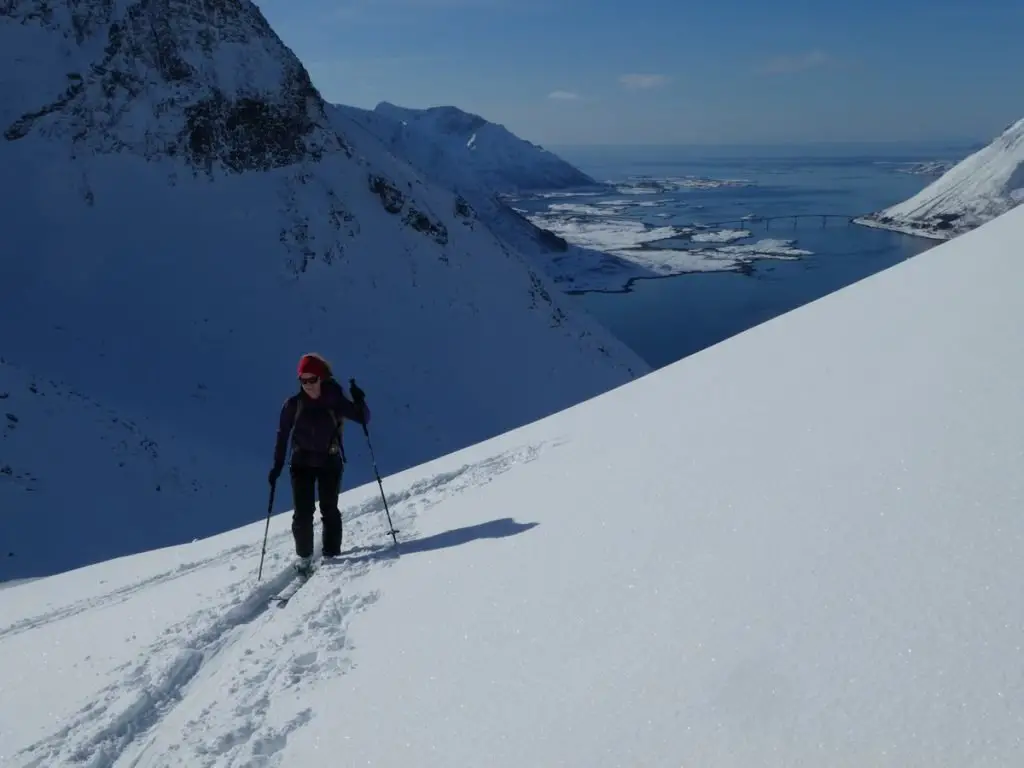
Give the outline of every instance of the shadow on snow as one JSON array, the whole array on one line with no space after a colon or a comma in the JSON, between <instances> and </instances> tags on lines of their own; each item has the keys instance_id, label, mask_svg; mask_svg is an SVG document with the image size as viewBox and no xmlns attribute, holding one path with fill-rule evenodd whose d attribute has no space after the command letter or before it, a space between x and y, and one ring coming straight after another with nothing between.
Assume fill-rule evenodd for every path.
<instances>
[{"instance_id":1,"label":"shadow on snow","mask_svg":"<svg viewBox=\"0 0 1024 768\"><path fill-rule=\"evenodd\" d=\"M389 559L404 555L441 550L461 545L477 540L503 538L523 533L538 525L536 522L520 523L510 518L502 518L475 525L454 529L429 536L408 541L399 540L397 547L381 545L370 548L368 552L356 556L346 555L335 561L338 565L345 565L357 562Z\"/></svg>"}]
</instances>

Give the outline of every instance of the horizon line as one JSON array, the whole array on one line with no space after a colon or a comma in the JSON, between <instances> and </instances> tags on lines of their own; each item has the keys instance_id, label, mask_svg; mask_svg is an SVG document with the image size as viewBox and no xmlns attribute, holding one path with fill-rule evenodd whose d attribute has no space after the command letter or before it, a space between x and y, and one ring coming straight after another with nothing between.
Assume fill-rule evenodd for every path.
<instances>
[{"instance_id":1,"label":"horizon line","mask_svg":"<svg viewBox=\"0 0 1024 768\"><path fill-rule=\"evenodd\" d=\"M591 147L595 148L612 147L642 147L653 148L676 147L781 147L804 146L883 146L906 145L952 145L956 146L971 145L986 146L992 139L970 138L961 137L940 139L890 139L836 140L832 141L818 140L791 140L748 142L615 142L533 142L548 147Z\"/></svg>"}]
</instances>

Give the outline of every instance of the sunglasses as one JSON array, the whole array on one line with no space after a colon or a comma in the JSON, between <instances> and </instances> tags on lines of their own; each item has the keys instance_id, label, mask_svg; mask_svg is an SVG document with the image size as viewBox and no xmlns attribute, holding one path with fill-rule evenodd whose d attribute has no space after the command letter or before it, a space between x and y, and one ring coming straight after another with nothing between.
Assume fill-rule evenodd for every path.
<instances>
[{"instance_id":1,"label":"sunglasses","mask_svg":"<svg viewBox=\"0 0 1024 768\"><path fill-rule=\"evenodd\" d=\"M299 377L299 381L304 385L311 385L317 383L321 379L317 376L310 376L306 377Z\"/></svg>"}]
</instances>

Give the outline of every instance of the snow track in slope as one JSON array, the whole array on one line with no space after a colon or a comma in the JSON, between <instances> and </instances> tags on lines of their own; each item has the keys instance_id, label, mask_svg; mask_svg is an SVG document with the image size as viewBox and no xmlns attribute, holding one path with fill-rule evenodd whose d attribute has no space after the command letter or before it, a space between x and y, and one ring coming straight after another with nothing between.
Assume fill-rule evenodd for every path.
<instances>
[{"instance_id":1,"label":"snow track in slope","mask_svg":"<svg viewBox=\"0 0 1024 768\"><path fill-rule=\"evenodd\" d=\"M286 568L251 591L248 596L195 635L151 684L144 684L138 692L134 692L134 680L143 676L147 664L144 658L135 673L110 685L65 726L52 736L26 750L28 768L42 768L53 765L82 765L91 768L111 768L134 738L156 723L181 699L184 689L203 667L237 639L237 632L265 611L272 596L286 586L295 576L294 569Z\"/></svg>"},{"instance_id":2,"label":"snow track in slope","mask_svg":"<svg viewBox=\"0 0 1024 768\"><path fill-rule=\"evenodd\" d=\"M364 559L325 564L296 595L286 608L234 645L230 662L226 659L204 666L202 677L191 686L186 700L166 715L157 730L135 751L126 752L123 765L133 768L217 768L234 765L279 765L275 758L284 747L290 734L313 719L315 712L299 705L300 697L289 694L327 678L345 673L352 664L346 630L353 616L372 605L378 599L378 593L359 589L353 582L373 566L373 560Z\"/></svg>"},{"instance_id":3,"label":"snow track in slope","mask_svg":"<svg viewBox=\"0 0 1024 768\"><path fill-rule=\"evenodd\" d=\"M148 589L223 563L225 559L247 558L260 551L263 542L259 541L233 547L209 557L185 563L137 582L120 587L106 594L91 597L0 627L0 640L10 637L98 608L112 606ZM542 446L528 446L519 450L498 455L478 464L468 465L415 482L406 488L388 495L388 506L393 507L413 499L420 503L420 511L427 509L443 496L440 492L451 486L450 492L460 492L467 487L478 484L483 476L490 477L500 473L513 464L534 459ZM366 516L385 512L380 497L376 495L349 512L344 512L347 524ZM290 541L290 533L272 535L269 544Z\"/></svg>"},{"instance_id":4,"label":"snow track in slope","mask_svg":"<svg viewBox=\"0 0 1024 768\"><path fill-rule=\"evenodd\" d=\"M77 601L37 616L22 620L0 629L0 640L65 619L72 617L89 610L112 605L123 602L139 592L190 574L196 571L222 563L225 557L230 558L251 552L256 545L242 545L219 553L215 556L187 563L145 579L116 589L106 594Z\"/></svg>"},{"instance_id":5,"label":"snow track in slope","mask_svg":"<svg viewBox=\"0 0 1024 768\"><path fill-rule=\"evenodd\" d=\"M299 698L286 695L302 682L342 675L352 664L346 630L352 618L378 600L377 592L359 589L356 581L374 567L395 562L402 552L379 543L385 532L377 513L384 508L379 495L345 513L345 555L323 564L282 610L270 610L272 598L296 577L292 567L285 568L253 588L248 577L227 586L218 608L200 607L164 633L62 725L61 729L15 754L19 767L44 768L55 765L91 768L258 765L271 767L291 732L311 721L314 715L307 708L267 717L270 708L288 707ZM387 499L395 524L411 539L413 518L447 498L485 483L516 465L537 458L543 445L514 450L420 480ZM134 596L144 598L143 590L215 562L236 569L249 564L262 542L228 549L216 557L184 565L140 582L7 627L8 635L95 608L105 608ZM290 535L277 534L273 548L282 551L291 547Z\"/></svg>"}]
</instances>

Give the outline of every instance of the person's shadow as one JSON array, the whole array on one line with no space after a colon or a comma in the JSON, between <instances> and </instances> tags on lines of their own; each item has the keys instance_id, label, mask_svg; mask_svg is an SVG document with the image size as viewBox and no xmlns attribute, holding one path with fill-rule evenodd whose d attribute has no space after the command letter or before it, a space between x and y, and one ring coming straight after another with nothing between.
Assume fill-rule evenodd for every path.
<instances>
[{"instance_id":1,"label":"person's shadow","mask_svg":"<svg viewBox=\"0 0 1024 768\"><path fill-rule=\"evenodd\" d=\"M539 525L535 522L519 523L510 518L502 518L471 526L451 530L409 541L403 541L400 537L397 546L389 544L353 549L331 562L340 565L371 560L386 559L416 553L429 552L461 545L475 540L501 538L517 535Z\"/></svg>"}]
</instances>

